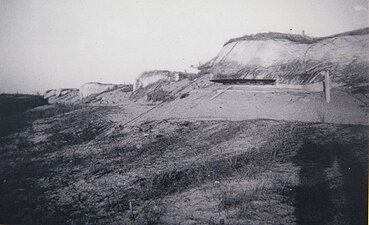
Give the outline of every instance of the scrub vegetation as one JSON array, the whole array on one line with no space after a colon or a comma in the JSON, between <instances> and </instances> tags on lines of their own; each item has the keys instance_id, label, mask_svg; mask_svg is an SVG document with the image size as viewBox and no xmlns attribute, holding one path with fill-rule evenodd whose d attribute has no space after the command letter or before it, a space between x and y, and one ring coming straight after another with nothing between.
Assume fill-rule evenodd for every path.
<instances>
[{"instance_id":1,"label":"scrub vegetation","mask_svg":"<svg viewBox=\"0 0 369 225\"><path fill-rule=\"evenodd\" d=\"M117 108L113 106L58 105L44 106L27 111L23 116L29 119L25 126L0 139L0 180L2 184L0 188L0 223L39 224L184 224L365 224L367 220L366 208L367 190L367 125L342 125L322 123L291 122L271 120L219 121L196 120L192 121L174 119L146 121L129 126L118 126L106 117Z\"/></svg>"}]
</instances>

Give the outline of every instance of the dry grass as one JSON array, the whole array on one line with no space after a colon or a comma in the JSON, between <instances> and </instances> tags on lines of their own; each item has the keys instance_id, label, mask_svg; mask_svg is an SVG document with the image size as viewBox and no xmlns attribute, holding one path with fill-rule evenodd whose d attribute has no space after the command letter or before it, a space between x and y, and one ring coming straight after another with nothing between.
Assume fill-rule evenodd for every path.
<instances>
[{"instance_id":1,"label":"dry grass","mask_svg":"<svg viewBox=\"0 0 369 225\"><path fill-rule=\"evenodd\" d=\"M11 94L0 94L0 137L5 136L19 129L20 129L26 125L26 121L23 115L24 112L35 107L47 104L47 100L43 99L43 97L35 95Z\"/></svg>"},{"instance_id":2,"label":"dry grass","mask_svg":"<svg viewBox=\"0 0 369 225\"><path fill-rule=\"evenodd\" d=\"M174 98L174 96L171 96L169 92L162 89L158 89L154 91L147 94L147 101L159 102L163 102L173 100Z\"/></svg>"},{"instance_id":3,"label":"dry grass","mask_svg":"<svg viewBox=\"0 0 369 225\"><path fill-rule=\"evenodd\" d=\"M246 35L238 38L232 39L225 43L224 45L226 45L233 42L245 40L255 40L276 39L282 39L289 40L294 42L306 44L310 44L318 42L327 39L336 37L340 37L350 35L356 35L367 34L369 33L369 29L367 28L363 28L365 29L353 30L355 31L346 32L326 37L317 38L311 37L305 35L293 34L280 33L274 32L264 33L260 33L253 35Z\"/></svg>"},{"instance_id":4,"label":"dry grass","mask_svg":"<svg viewBox=\"0 0 369 225\"><path fill-rule=\"evenodd\" d=\"M42 118L33 123L34 130L28 129L15 135L24 137L15 142L15 136L1 139L0 157L2 161L0 178L3 182L0 192L4 194L0 201L4 207L0 207L0 223L25 223L124 224L177 224L185 222L212 224L318 224L317 217L326 224L335 220L335 215L339 215L351 224L362 221L361 213L367 209L354 193L364 193L366 186L361 182L366 174L367 161L362 159L366 151L366 127L337 125L284 122L269 120L254 120L237 122L221 121L199 121L193 122L172 120L154 121L139 124L135 127L118 128L111 134L103 136L112 123L104 119L111 107L92 107L58 106L67 108L54 109L44 114L37 112ZM328 199L327 204L302 197L318 193L313 190L321 190ZM327 220L311 215L317 212L312 205L317 205L324 212L334 215ZM49 134L45 140L36 144L31 141L32 137ZM321 184L331 184L338 180L332 190ZM344 211L344 207L354 207L356 211ZM353 174L345 172L348 167L352 168ZM352 152L348 146L355 146ZM129 202L134 208L130 211Z\"/></svg>"}]
</instances>

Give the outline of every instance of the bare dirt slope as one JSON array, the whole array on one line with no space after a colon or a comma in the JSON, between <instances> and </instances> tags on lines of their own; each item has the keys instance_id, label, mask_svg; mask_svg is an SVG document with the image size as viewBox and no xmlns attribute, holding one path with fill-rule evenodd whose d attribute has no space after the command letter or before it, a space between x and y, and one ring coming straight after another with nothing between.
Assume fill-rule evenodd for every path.
<instances>
[{"instance_id":1,"label":"bare dirt slope","mask_svg":"<svg viewBox=\"0 0 369 225\"><path fill-rule=\"evenodd\" d=\"M193 80L183 80L175 83L163 82L158 82L151 85L132 94L123 106L125 110L124 114L117 113L108 115L109 119L122 125L128 124L133 124L137 121L154 120L175 118L189 120L228 120L237 121L249 119L272 119L292 121L321 122L344 124L361 124L366 125L368 120L367 114L367 110L369 99L365 94L359 93L354 94L351 90L339 88L332 89L331 94L331 102L327 103L325 99L323 91L317 92L313 92L300 89L282 88L271 86L258 86L226 85L211 83L209 76L203 76Z\"/></svg>"},{"instance_id":2,"label":"bare dirt slope","mask_svg":"<svg viewBox=\"0 0 369 225\"><path fill-rule=\"evenodd\" d=\"M110 115L126 112L122 107L110 106L67 106L53 105L34 109L26 113L25 117L31 125L0 139L0 182L0 223L38 224L261 224L365 224L367 220L366 208L367 184L367 125L340 125L319 123L287 122L272 120L223 121L167 119L143 122L124 126L108 119ZM130 201L134 210L128 210Z\"/></svg>"}]
</instances>

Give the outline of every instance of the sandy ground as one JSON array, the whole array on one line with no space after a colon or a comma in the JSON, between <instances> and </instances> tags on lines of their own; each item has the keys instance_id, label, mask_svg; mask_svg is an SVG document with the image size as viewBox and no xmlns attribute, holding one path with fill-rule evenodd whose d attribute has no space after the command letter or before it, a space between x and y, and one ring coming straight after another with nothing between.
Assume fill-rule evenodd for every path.
<instances>
[{"instance_id":1,"label":"sandy ground","mask_svg":"<svg viewBox=\"0 0 369 225\"><path fill-rule=\"evenodd\" d=\"M125 112L121 106L84 106L62 111L53 105L28 112L41 115L24 129L0 139L1 143L0 150L0 182L0 222L15 224L187 224L297 224L301 225L360 224L366 221L366 202L367 150L367 126L293 122L269 120L225 121L203 120L190 121L174 119L137 123L131 126L120 126L109 119L109 115ZM53 109L55 113L45 116L43 111ZM129 201L133 205L130 212Z\"/></svg>"},{"instance_id":2,"label":"sandy ground","mask_svg":"<svg viewBox=\"0 0 369 225\"><path fill-rule=\"evenodd\" d=\"M291 121L322 122L342 124L368 124L367 109L365 104L354 96L344 91L336 89L331 91L331 101L327 103L322 92L310 92L294 89L289 89L234 86L215 85L208 88L189 90L189 96L182 99L178 98L165 104L155 103L151 103L143 100L133 103L128 103L123 106L125 114L112 114L108 116L112 121L124 124L130 121L141 114L144 114L133 121L141 122L148 120L156 120L173 118L191 120L226 120L237 121L249 119L271 119Z\"/></svg>"},{"instance_id":3,"label":"sandy ground","mask_svg":"<svg viewBox=\"0 0 369 225\"><path fill-rule=\"evenodd\" d=\"M145 93L135 98L118 90L94 96L89 104L47 105L29 110L17 119L23 119L24 123L0 138L0 194L0 223L21 224L246 224L294 224L305 225L362 224L367 221L367 116L364 102L341 90L332 90L332 102L327 103L320 92L260 87L228 86L209 84L205 79L194 84L188 81L177 82L175 87L165 87L170 97L163 102L147 102Z\"/></svg>"}]
</instances>

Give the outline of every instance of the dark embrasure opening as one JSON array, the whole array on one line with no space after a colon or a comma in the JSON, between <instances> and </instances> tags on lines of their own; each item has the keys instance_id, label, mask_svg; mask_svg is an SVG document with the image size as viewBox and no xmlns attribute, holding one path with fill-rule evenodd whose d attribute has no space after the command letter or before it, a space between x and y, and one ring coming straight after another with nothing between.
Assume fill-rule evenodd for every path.
<instances>
[{"instance_id":1,"label":"dark embrasure opening","mask_svg":"<svg viewBox=\"0 0 369 225\"><path fill-rule=\"evenodd\" d=\"M276 80L272 79L213 79L212 82L226 84L243 85L274 85L276 84Z\"/></svg>"}]
</instances>

